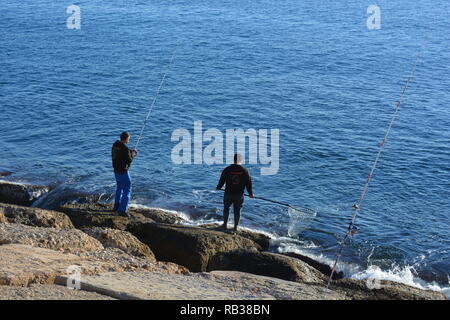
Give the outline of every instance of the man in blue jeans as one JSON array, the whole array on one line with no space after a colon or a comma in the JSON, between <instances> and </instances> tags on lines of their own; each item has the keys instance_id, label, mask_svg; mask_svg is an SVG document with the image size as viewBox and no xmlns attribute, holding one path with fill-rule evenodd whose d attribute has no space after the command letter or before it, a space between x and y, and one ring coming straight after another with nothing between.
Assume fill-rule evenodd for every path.
<instances>
[{"instance_id":1,"label":"man in blue jeans","mask_svg":"<svg viewBox=\"0 0 450 320\"><path fill-rule=\"evenodd\" d=\"M117 186L115 197L114 210L119 212L119 215L128 217L130 216L127 211L129 202L131 198L131 180L128 171L132 161L137 155L138 151L129 149L127 145L129 142L131 137L128 132L124 132L120 135L120 139L115 142L112 147L112 162L114 170Z\"/></svg>"},{"instance_id":2,"label":"man in blue jeans","mask_svg":"<svg viewBox=\"0 0 450 320\"><path fill-rule=\"evenodd\" d=\"M234 154L234 163L223 170L218 184L215 189L220 190L225 183L225 191L223 200L224 206L223 216L224 222L222 228L227 231L227 224L231 205L233 205L234 221L234 228L232 233L236 233L240 218L240 213L244 200L244 190L247 188L250 198L254 198L252 187L252 179L247 169L241 165L242 159L240 154Z\"/></svg>"}]
</instances>

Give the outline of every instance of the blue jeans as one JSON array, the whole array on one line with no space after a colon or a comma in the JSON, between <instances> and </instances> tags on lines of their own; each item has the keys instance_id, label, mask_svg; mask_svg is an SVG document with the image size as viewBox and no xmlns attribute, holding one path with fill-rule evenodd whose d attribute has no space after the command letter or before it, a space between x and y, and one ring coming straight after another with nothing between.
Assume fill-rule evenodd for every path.
<instances>
[{"instance_id":1,"label":"blue jeans","mask_svg":"<svg viewBox=\"0 0 450 320\"><path fill-rule=\"evenodd\" d=\"M117 186L115 197L115 202L114 207L117 211L125 213L128 209L128 205L130 201L131 197L131 179L127 171L126 173L122 174L115 173L115 175Z\"/></svg>"}]
</instances>

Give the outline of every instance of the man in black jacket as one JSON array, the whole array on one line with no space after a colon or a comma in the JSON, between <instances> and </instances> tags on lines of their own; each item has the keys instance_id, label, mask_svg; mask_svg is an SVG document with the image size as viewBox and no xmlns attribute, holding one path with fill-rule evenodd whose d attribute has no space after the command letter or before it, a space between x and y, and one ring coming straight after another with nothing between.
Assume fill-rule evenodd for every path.
<instances>
[{"instance_id":1,"label":"man in black jacket","mask_svg":"<svg viewBox=\"0 0 450 320\"><path fill-rule=\"evenodd\" d=\"M250 198L254 198L252 187L252 179L247 169L241 165L241 155L235 153L234 158L234 163L223 170L218 184L216 188L219 191L226 183L224 196L223 200L224 204L224 211L223 215L224 221L222 228L227 231L227 224L231 205L233 205L234 219L234 226L233 233L236 233L240 218L240 213L244 200L244 191L246 187L249 194Z\"/></svg>"},{"instance_id":2,"label":"man in black jacket","mask_svg":"<svg viewBox=\"0 0 450 320\"><path fill-rule=\"evenodd\" d=\"M123 132L120 137L120 141L118 140L112 145L112 162L116 179L117 187L115 197L114 210L119 212L120 216L130 216L127 212L129 202L131 198L131 180L128 171L132 161L137 155L137 150L130 150L127 145L131 137L128 132Z\"/></svg>"}]
</instances>

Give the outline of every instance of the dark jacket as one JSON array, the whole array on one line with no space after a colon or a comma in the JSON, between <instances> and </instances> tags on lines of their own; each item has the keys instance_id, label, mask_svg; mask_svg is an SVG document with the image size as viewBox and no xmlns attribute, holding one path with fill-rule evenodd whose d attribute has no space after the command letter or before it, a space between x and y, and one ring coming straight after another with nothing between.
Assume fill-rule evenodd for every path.
<instances>
[{"instance_id":1,"label":"dark jacket","mask_svg":"<svg viewBox=\"0 0 450 320\"><path fill-rule=\"evenodd\" d=\"M112 146L112 164L114 169L114 173L123 174L127 172L130 166L132 161L136 155L136 151L129 149L127 145L118 139Z\"/></svg>"},{"instance_id":2,"label":"dark jacket","mask_svg":"<svg viewBox=\"0 0 450 320\"><path fill-rule=\"evenodd\" d=\"M221 189L225 183L225 194L243 195L245 187L249 194L253 196L252 184L252 180L250 175L247 169L241 165L236 164L232 164L224 169L222 173L218 184L216 189Z\"/></svg>"}]
</instances>

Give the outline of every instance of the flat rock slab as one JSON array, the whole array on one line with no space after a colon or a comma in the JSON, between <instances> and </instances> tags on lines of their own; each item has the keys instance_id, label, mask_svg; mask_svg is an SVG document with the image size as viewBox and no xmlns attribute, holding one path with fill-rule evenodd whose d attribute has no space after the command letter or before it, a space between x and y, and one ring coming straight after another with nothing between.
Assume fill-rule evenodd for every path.
<instances>
[{"instance_id":1,"label":"flat rock slab","mask_svg":"<svg viewBox=\"0 0 450 320\"><path fill-rule=\"evenodd\" d=\"M114 298L93 292L69 289L65 286L58 285L38 284L34 284L28 287L8 286L0 286L0 300L115 300Z\"/></svg>"},{"instance_id":2,"label":"flat rock slab","mask_svg":"<svg viewBox=\"0 0 450 320\"><path fill-rule=\"evenodd\" d=\"M169 300L251 300L256 299L270 300L279 299L288 300L292 299L301 300L311 299L315 300L322 299L347 299L345 295L334 292L323 287L292 282L279 279L245 273L233 271L216 271L209 273L193 273L186 275L171 275L155 272L130 272L118 273L114 272L104 273L93 276L81 276L81 289L120 299ZM61 277L58 281L64 284L65 278Z\"/></svg>"},{"instance_id":3,"label":"flat rock slab","mask_svg":"<svg viewBox=\"0 0 450 320\"><path fill-rule=\"evenodd\" d=\"M0 180L0 202L20 205L29 206L36 200L44 194L49 192L51 188L48 186L42 186L27 184L13 182Z\"/></svg>"},{"instance_id":4,"label":"flat rock slab","mask_svg":"<svg viewBox=\"0 0 450 320\"><path fill-rule=\"evenodd\" d=\"M173 273L184 274L189 273L187 269L173 263L155 262L145 258L134 257L116 248L109 248L101 250L80 253L79 255L64 253L44 248L33 247L28 245L16 244L5 244L0 246L0 285L4 285L27 286L34 283L49 284L53 284L57 277L67 275L69 266L78 266L82 275L92 275L104 272L145 271L152 271L164 273Z\"/></svg>"},{"instance_id":5,"label":"flat rock slab","mask_svg":"<svg viewBox=\"0 0 450 320\"><path fill-rule=\"evenodd\" d=\"M94 274L115 269L113 265L104 261L92 260L71 254L64 254L60 252L42 248L36 248L31 246L18 244L6 244L0 246L0 285L8 285L27 286L32 283L53 283L56 276L67 274L67 268L74 265L79 266L82 273L89 274Z\"/></svg>"}]
</instances>

